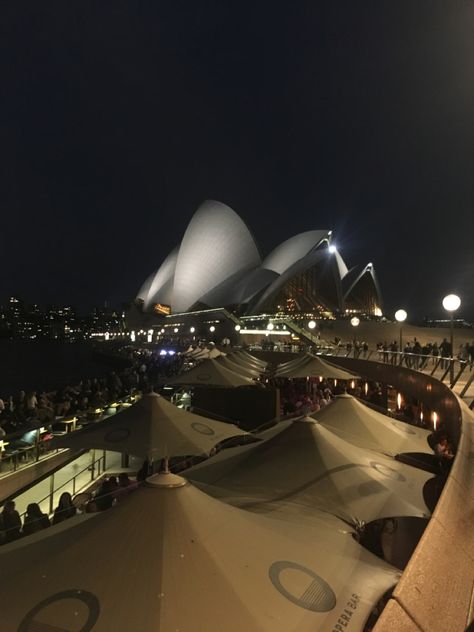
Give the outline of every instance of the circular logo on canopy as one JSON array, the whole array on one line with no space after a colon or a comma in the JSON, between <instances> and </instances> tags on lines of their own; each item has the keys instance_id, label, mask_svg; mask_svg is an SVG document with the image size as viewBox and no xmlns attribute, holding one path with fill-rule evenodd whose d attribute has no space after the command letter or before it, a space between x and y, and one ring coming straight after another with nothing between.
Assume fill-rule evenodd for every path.
<instances>
[{"instance_id":1,"label":"circular logo on canopy","mask_svg":"<svg viewBox=\"0 0 474 632\"><path fill-rule=\"evenodd\" d=\"M393 426L407 434L415 435L417 433L412 429L408 426L409 425L402 423L398 423L393 421L391 422Z\"/></svg>"},{"instance_id":2,"label":"circular logo on canopy","mask_svg":"<svg viewBox=\"0 0 474 632\"><path fill-rule=\"evenodd\" d=\"M199 422L191 422L191 427L197 432L201 434L208 435L214 435L215 433L213 429L203 423Z\"/></svg>"},{"instance_id":3,"label":"circular logo on canopy","mask_svg":"<svg viewBox=\"0 0 474 632\"><path fill-rule=\"evenodd\" d=\"M385 477L404 482L406 481L406 478L399 472L385 464L380 463L376 462L370 462L370 466Z\"/></svg>"},{"instance_id":4,"label":"circular logo on canopy","mask_svg":"<svg viewBox=\"0 0 474 632\"><path fill-rule=\"evenodd\" d=\"M290 561L277 561L272 564L269 570L269 577L273 585L283 596L296 605L307 610L315 612L327 612L333 609L336 604L336 596L329 584L309 568Z\"/></svg>"},{"instance_id":5,"label":"circular logo on canopy","mask_svg":"<svg viewBox=\"0 0 474 632\"><path fill-rule=\"evenodd\" d=\"M130 429L124 428L117 428L107 433L104 438L107 441L113 443L122 441L128 437L131 433Z\"/></svg>"},{"instance_id":6,"label":"circular logo on canopy","mask_svg":"<svg viewBox=\"0 0 474 632\"><path fill-rule=\"evenodd\" d=\"M201 373L196 375L197 380L205 382L209 381L211 379L211 375L209 374Z\"/></svg>"},{"instance_id":7,"label":"circular logo on canopy","mask_svg":"<svg viewBox=\"0 0 474 632\"><path fill-rule=\"evenodd\" d=\"M97 597L88 591L74 589L56 593L45 599L31 609L19 625L18 632L34 632L41 629L72 630L79 632L88 632L92 630L99 617L100 607ZM61 621L61 627L56 627L57 621Z\"/></svg>"}]
</instances>

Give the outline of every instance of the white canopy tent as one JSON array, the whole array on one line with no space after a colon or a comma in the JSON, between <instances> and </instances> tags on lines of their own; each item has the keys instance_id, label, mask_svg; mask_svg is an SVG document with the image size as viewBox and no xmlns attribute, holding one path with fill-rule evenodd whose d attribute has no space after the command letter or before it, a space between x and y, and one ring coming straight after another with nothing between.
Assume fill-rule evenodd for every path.
<instances>
[{"instance_id":1,"label":"white canopy tent","mask_svg":"<svg viewBox=\"0 0 474 632\"><path fill-rule=\"evenodd\" d=\"M374 450L393 456L402 453L417 452L433 454L428 442L429 431L390 418L370 408L354 397L348 394L344 394L336 397L332 404L311 415L317 421L351 443L357 446Z\"/></svg>"},{"instance_id":2,"label":"white canopy tent","mask_svg":"<svg viewBox=\"0 0 474 632\"><path fill-rule=\"evenodd\" d=\"M399 580L400 573L361 547L335 518L330 526L324 520L311 527L293 524L240 510L213 499L178 477L169 474L155 476L111 510L66 529L61 524L18 544L4 546L0 554L0 606L2 614L2 630L91 630L101 632L139 630L143 632L218 632L327 632L349 621L353 630L361 630L376 601Z\"/></svg>"},{"instance_id":3,"label":"white canopy tent","mask_svg":"<svg viewBox=\"0 0 474 632\"><path fill-rule=\"evenodd\" d=\"M214 446L224 440L236 436L249 434L236 426L203 417L178 408L155 392L144 396L134 405L122 412L85 428L55 439L55 445L73 448L95 448L121 452L155 460L172 456L183 456L209 453Z\"/></svg>"},{"instance_id":4,"label":"white canopy tent","mask_svg":"<svg viewBox=\"0 0 474 632\"><path fill-rule=\"evenodd\" d=\"M360 377L355 374L328 363L317 356L313 356L308 353L303 360L298 360L282 368L277 367L275 377L299 378L312 377L317 377L330 378L344 380L351 380Z\"/></svg>"},{"instance_id":5,"label":"white canopy tent","mask_svg":"<svg viewBox=\"0 0 474 632\"><path fill-rule=\"evenodd\" d=\"M228 356L219 358L219 362L226 368L240 374L253 378L259 378L262 373L262 371L245 364L236 362L233 356Z\"/></svg>"},{"instance_id":6,"label":"white canopy tent","mask_svg":"<svg viewBox=\"0 0 474 632\"><path fill-rule=\"evenodd\" d=\"M234 350L232 355L239 357L247 362L247 363L258 367L264 369L267 367L268 363L260 359L246 351L241 349Z\"/></svg>"},{"instance_id":7,"label":"white canopy tent","mask_svg":"<svg viewBox=\"0 0 474 632\"><path fill-rule=\"evenodd\" d=\"M221 364L218 360L209 359L204 361L197 366L172 378L166 378L166 384L173 385L205 385L229 387L249 386L256 385L252 378L243 375L230 370Z\"/></svg>"},{"instance_id":8,"label":"white canopy tent","mask_svg":"<svg viewBox=\"0 0 474 632\"><path fill-rule=\"evenodd\" d=\"M374 452L354 446L321 425L308 418L303 418L295 421L269 440L234 451L226 451L219 460L210 459L187 472L186 476L207 492L237 506L260 512L284 514L297 521L311 519L315 509L331 513L354 525L382 518L398 516L413 516L426 517L430 514L423 498L423 486L432 475Z\"/></svg>"},{"instance_id":9,"label":"white canopy tent","mask_svg":"<svg viewBox=\"0 0 474 632\"><path fill-rule=\"evenodd\" d=\"M216 347L212 347L209 352L209 357L210 359L214 359L220 357L224 357L227 355L226 354L222 352Z\"/></svg>"}]
</instances>

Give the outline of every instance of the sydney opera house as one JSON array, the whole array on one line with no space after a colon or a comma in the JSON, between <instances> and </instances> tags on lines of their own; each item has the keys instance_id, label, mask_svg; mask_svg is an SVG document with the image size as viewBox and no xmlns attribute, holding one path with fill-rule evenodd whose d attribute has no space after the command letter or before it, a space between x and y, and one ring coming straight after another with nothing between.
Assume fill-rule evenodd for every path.
<instances>
[{"instance_id":1,"label":"sydney opera house","mask_svg":"<svg viewBox=\"0 0 474 632\"><path fill-rule=\"evenodd\" d=\"M372 263L348 269L341 255L333 244L331 230L312 230L295 235L278 245L263 259L249 229L243 221L231 208L217 201L206 201L197 210L191 220L181 242L146 280L138 293L135 303L143 314L180 314L215 308L224 308L237 315L313 313L314 317L337 317L348 313L381 316L381 294Z\"/></svg>"}]
</instances>

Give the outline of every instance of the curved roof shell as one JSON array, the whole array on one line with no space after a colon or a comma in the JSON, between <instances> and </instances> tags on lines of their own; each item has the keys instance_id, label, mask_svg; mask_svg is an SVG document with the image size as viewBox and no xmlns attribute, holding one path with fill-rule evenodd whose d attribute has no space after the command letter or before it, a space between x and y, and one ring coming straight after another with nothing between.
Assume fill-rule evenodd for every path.
<instances>
[{"instance_id":1,"label":"curved roof shell","mask_svg":"<svg viewBox=\"0 0 474 632\"><path fill-rule=\"evenodd\" d=\"M317 247L321 244L321 240L315 248L311 249L308 254L296 260L295 263L288 268L256 298L249 307L248 312L254 314L264 309L274 310L267 304L272 301L284 287L299 275L303 274L307 271L316 266L320 268L317 275L320 282L326 285L325 291L320 293L322 301L326 307L335 310L342 308L342 297L341 282L339 268L333 253L330 253L326 247Z\"/></svg>"},{"instance_id":2,"label":"curved roof shell","mask_svg":"<svg viewBox=\"0 0 474 632\"><path fill-rule=\"evenodd\" d=\"M173 297L172 307L174 312L183 312L188 310L204 296L231 276L243 271L252 269L260 264L260 255L250 231L238 215L229 207L217 201L206 201L197 210L187 228L180 247L174 276Z\"/></svg>"},{"instance_id":3,"label":"curved roof shell","mask_svg":"<svg viewBox=\"0 0 474 632\"><path fill-rule=\"evenodd\" d=\"M170 253L158 270L145 281L137 296L137 304L144 312L151 312L155 303L170 305L172 313L189 312L197 309L225 307L249 314L278 311L284 305L293 305L292 309L307 311L337 312L347 308L374 313L381 305L381 294L372 265L349 270L337 249L330 248L332 230L311 230L293 236L277 246L262 262L255 241L247 226L231 208L217 201L208 200L200 206L190 221L180 245Z\"/></svg>"},{"instance_id":4,"label":"curved roof shell","mask_svg":"<svg viewBox=\"0 0 474 632\"><path fill-rule=\"evenodd\" d=\"M382 303L382 298L380 289L373 265L372 263L368 263L365 267L357 266L351 269L342 279L342 287L344 302L347 303L354 302L355 306L359 304L364 305L367 303L367 294L371 295L373 300L381 307Z\"/></svg>"},{"instance_id":5,"label":"curved roof shell","mask_svg":"<svg viewBox=\"0 0 474 632\"><path fill-rule=\"evenodd\" d=\"M265 258L262 264L263 268L271 270L281 275L298 261L304 257L311 251L317 247L321 242L325 240L329 241L331 231L323 230L314 230L298 234L290 238L279 245Z\"/></svg>"},{"instance_id":6,"label":"curved roof shell","mask_svg":"<svg viewBox=\"0 0 474 632\"><path fill-rule=\"evenodd\" d=\"M178 256L179 247L176 247L166 258L156 272L151 275L142 287L138 296L143 300L145 309L152 307L156 303L171 305L173 296L172 295L174 273Z\"/></svg>"}]
</instances>

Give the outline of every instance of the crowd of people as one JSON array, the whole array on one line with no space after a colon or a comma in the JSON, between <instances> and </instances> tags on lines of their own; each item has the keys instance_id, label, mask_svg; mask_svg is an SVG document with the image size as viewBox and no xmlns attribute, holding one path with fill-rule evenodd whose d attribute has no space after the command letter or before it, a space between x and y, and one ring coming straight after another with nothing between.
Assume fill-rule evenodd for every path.
<instances>
[{"instance_id":1,"label":"crowd of people","mask_svg":"<svg viewBox=\"0 0 474 632\"><path fill-rule=\"evenodd\" d=\"M445 337L439 344L436 342L428 342L422 345L415 337L412 341L408 340L400 351L399 344L396 340L389 342L386 341L377 343L376 347L380 360L386 363L396 364L400 363L400 357L407 367L421 370L426 367L429 363L434 364L440 359L441 368L447 368L452 354L451 344ZM468 364L471 370L474 363L474 342L470 343L461 344L455 357L459 361Z\"/></svg>"},{"instance_id":2,"label":"crowd of people","mask_svg":"<svg viewBox=\"0 0 474 632\"><path fill-rule=\"evenodd\" d=\"M146 392L165 377L179 373L183 369L184 355L143 348L130 348L125 351L131 365L120 371L111 371L106 377L84 379L74 386L66 386L52 393L29 391L20 391L17 395L0 399L0 441L5 434L17 433L39 424L52 428L55 422L68 416L86 416L132 394L137 391ZM329 404L335 396L347 389L347 384L318 378L306 380L289 380L278 378L272 381L280 390L281 411L282 416L307 415L318 411ZM51 518L44 514L37 503L30 503L22 522L12 499L6 502L0 515L0 541L8 542L41 530L76 515L77 510L69 493L64 491ZM81 510L88 512L101 511L109 508L139 483L130 481L126 473L121 473L118 478L110 476L101 481L100 486ZM423 346L415 339L413 343L408 342L403 350L407 366L422 368L421 364L415 365L414 355L426 356L426 360L451 353L445 339L439 346L435 343ZM365 390L358 381L349 392L377 406L383 405L381 389L377 383L367 383ZM436 456L444 463L451 461L454 455L453 449L445 433L437 433L432 447ZM400 413L410 424L423 425L416 401L404 402L404 408ZM397 342L389 344L385 342L377 345L382 361L389 362L398 352ZM464 345L465 361L473 363L474 346ZM367 344L353 341L355 350L360 354L366 355L368 348ZM149 471L147 462L137 474L137 481L143 480ZM190 465L181 459L179 463L173 464L176 471ZM27 432L19 440L26 438Z\"/></svg>"},{"instance_id":3,"label":"crowd of people","mask_svg":"<svg viewBox=\"0 0 474 632\"><path fill-rule=\"evenodd\" d=\"M51 427L60 419L75 416L85 418L89 415L93 417L95 410L103 408L138 391L144 391L167 376L174 375L181 370L183 359L180 354L164 355L157 351L152 352L146 349L131 349L126 352L131 365L119 371L112 371L105 377L85 379L74 385L66 385L55 391L50 392L33 390L29 391L22 390L12 395L0 396L0 441L7 435L17 434L16 442L26 444L34 442L36 433L27 433L28 429L43 426ZM24 430L24 436L20 435Z\"/></svg>"},{"instance_id":4,"label":"crowd of people","mask_svg":"<svg viewBox=\"0 0 474 632\"><path fill-rule=\"evenodd\" d=\"M75 505L70 492L63 492L60 496L58 503L51 518L42 511L38 503L34 502L28 504L23 520L16 508L15 500L6 501L0 514L0 544L5 544L26 536L39 532L53 525L59 524L77 515L78 511L89 513L106 510L110 508L130 493L137 487L138 483L130 479L126 472L121 472L118 477L113 475L103 479L95 492L79 509Z\"/></svg>"}]
</instances>

